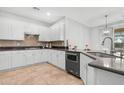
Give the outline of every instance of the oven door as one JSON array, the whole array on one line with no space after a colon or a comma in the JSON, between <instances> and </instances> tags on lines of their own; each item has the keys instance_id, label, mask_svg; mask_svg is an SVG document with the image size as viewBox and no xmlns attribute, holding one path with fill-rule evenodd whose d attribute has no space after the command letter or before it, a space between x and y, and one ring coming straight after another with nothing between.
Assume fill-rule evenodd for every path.
<instances>
[{"instance_id":1,"label":"oven door","mask_svg":"<svg viewBox=\"0 0 124 93\"><path fill-rule=\"evenodd\" d=\"M74 53L67 53L66 56L66 60L71 62L78 63L79 58L78 54Z\"/></svg>"}]
</instances>

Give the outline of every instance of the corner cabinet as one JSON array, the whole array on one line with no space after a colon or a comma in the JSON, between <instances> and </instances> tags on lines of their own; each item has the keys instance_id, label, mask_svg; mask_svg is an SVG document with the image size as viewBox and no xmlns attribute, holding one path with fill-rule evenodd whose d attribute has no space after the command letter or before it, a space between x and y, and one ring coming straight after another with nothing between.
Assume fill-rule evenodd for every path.
<instances>
[{"instance_id":1,"label":"corner cabinet","mask_svg":"<svg viewBox=\"0 0 124 93\"><path fill-rule=\"evenodd\" d=\"M65 70L65 51L53 50L49 50L50 57L49 55L50 59L48 62L64 70Z\"/></svg>"},{"instance_id":2,"label":"corner cabinet","mask_svg":"<svg viewBox=\"0 0 124 93\"><path fill-rule=\"evenodd\" d=\"M52 36L51 40L54 41L58 41L59 40L64 41L64 35L65 29L65 25L63 21L61 21L56 23L50 27L52 35Z\"/></svg>"},{"instance_id":3,"label":"corner cabinet","mask_svg":"<svg viewBox=\"0 0 124 93\"><path fill-rule=\"evenodd\" d=\"M51 39L50 29L49 28L41 27L39 29L40 36L39 37L39 41L50 41Z\"/></svg>"},{"instance_id":4,"label":"corner cabinet","mask_svg":"<svg viewBox=\"0 0 124 93\"><path fill-rule=\"evenodd\" d=\"M60 21L47 28L42 28L42 26L39 30L40 34L39 39L39 41L64 41L65 33L65 25L63 20L61 21Z\"/></svg>"},{"instance_id":5,"label":"corner cabinet","mask_svg":"<svg viewBox=\"0 0 124 93\"><path fill-rule=\"evenodd\" d=\"M58 51L58 67L59 67L64 70L65 70L65 51Z\"/></svg>"}]
</instances>

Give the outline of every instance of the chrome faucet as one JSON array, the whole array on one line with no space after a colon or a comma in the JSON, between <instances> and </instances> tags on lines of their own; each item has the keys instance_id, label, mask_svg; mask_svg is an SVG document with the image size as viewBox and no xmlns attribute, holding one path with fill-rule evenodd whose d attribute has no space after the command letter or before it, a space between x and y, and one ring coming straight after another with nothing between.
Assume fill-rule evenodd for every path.
<instances>
[{"instance_id":1,"label":"chrome faucet","mask_svg":"<svg viewBox=\"0 0 124 93\"><path fill-rule=\"evenodd\" d=\"M113 43L113 39L110 37L105 37L103 41L102 40L102 45L104 45L106 39L110 39L111 41L111 49L110 53L113 54L114 50Z\"/></svg>"}]
</instances>

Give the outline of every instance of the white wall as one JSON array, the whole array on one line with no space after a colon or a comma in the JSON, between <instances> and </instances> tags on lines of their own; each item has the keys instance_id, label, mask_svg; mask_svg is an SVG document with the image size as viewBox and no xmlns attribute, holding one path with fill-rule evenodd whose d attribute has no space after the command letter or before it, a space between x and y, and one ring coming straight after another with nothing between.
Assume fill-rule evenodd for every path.
<instances>
[{"instance_id":1,"label":"white wall","mask_svg":"<svg viewBox=\"0 0 124 93\"><path fill-rule=\"evenodd\" d=\"M100 50L109 49L110 51L110 47L111 43L110 40L106 40L105 43L105 44L103 47L101 44L103 40L106 36L103 35L103 32L104 26L99 26L101 27L92 28L90 32L91 47L92 50ZM114 41L114 29L120 28L124 28L124 22L121 23L118 23L109 25L109 28L111 29L109 29L111 32L109 36L113 38Z\"/></svg>"},{"instance_id":2,"label":"white wall","mask_svg":"<svg viewBox=\"0 0 124 93\"><path fill-rule=\"evenodd\" d=\"M66 23L65 21L66 25L65 29L66 27L65 32L65 39L68 40L69 45L73 46L72 47L76 45L78 49L84 49L86 44L89 44L90 47L90 32L89 34L90 30L90 29L84 25L79 23L78 22L68 18L66 18Z\"/></svg>"},{"instance_id":3,"label":"white wall","mask_svg":"<svg viewBox=\"0 0 124 93\"><path fill-rule=\"evenodd\" d=\"M104 46L102 46L102 42L105 37L112 37L113 39L113 28L109 28L110 34L109 35L105 35L103 34L104 30L103 26L102 28L100 27L96 28L91 29L90 33L91 47L92 50L98 50L99 51L104 50L108 50L109 51L111 47L111 41L108 39L105 40Z\"/></svg>"}]
</instances>

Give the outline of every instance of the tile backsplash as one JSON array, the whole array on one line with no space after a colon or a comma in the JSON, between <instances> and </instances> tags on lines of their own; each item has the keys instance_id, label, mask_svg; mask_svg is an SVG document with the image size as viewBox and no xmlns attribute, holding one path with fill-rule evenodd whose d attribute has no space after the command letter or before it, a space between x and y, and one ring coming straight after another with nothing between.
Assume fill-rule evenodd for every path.
<instances>
[{"instance_id":1,"label":"tile backsplash","mask_svg":"<svg viewBox=\"0 0 124 93\"><path fill-rule=\"evenodd\" d=\"M17 41L5 40L0 40L0 46L16 46L17 45Z\"/></svg>"},{"instance_id":2,"label":"tile backsplash","mask_svg":"<svg viewBox=\"0 0 124 93\"><path fill-rule=\"evenodd\" d=\"M35 46L40 45L39 40L39 35L31 35L25 34L25 38L24 41L18 42L18 45L20 42L20 45L25 46Z\"/></svg>"},{"instance_id":3,"label":"tile backsplash","mask_svg":"<svg viewBox=\"0 0 124 93\"><path fill-rule=\"evenodd\" d=\"M42 45L51 44L51 46L64 46L64 41L57 41L45 42L39 41L39 35L31 35L25 34L25 39L23 41L13 40L0 40L0 45L1 47L8 46L37 46Z\"/></svg>"},{"instance_id":4,"label":"tile backsplash","mask_svg":"<svg viewBox=\"0 0 124 93\"><path fill-rule=\"evenodd\" d=\"M23 41L11 40L0 40L0 46L37 46L41 44L38 40L39 36L37 35L27 35L26 33L24 40Z\"/></svg>"}]
</instances>

